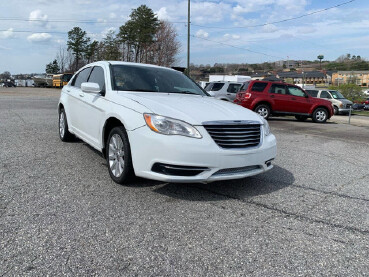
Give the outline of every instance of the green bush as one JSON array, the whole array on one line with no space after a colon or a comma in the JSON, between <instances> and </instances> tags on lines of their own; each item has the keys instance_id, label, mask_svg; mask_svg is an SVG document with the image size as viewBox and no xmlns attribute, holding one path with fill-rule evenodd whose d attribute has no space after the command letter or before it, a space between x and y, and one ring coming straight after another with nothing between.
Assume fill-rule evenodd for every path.
<instances>
[{"instance_id":1,"label":"green bush","mask_svg":"<svg viewBox=\"0 0 369 277\"><path fill-rule=\"evenodd\" d=\"M337 90L341 92L345 98L346 98L354 102L355 101L362 101L364 100L364 96L361 87L355 84L343 84L339 86L330 86L329 89L332 90Z\"/></svg>"}]
</instances>

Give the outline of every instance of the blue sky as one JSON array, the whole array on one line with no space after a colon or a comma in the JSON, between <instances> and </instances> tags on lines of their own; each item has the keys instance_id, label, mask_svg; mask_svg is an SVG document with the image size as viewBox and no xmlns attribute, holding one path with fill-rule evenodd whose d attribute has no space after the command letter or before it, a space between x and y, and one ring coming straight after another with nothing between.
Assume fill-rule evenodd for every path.
<instances>
[{"instance_id":1,"label":"blue sky","mask_svg":"<svg viewBox=\"0 0 369 277\"><path fill-rule=\"evenodd\" d=\"M232 63L258 63L286 59L307 60L316 59L317 55L322 54L329 60L333 60L342 54L349 53L369 59L369 18L369 1L357 0L342 6L295 20L253 27L254 26L300 16L343 3L350 0L277 0L199 1L191 0L191 62L197 64ZM182 46L177 65L182 66L186 65L187 1L167 0L144 1L118 0L17 0L9 1L1 0L0 19L0 72L7 70L14 74L20 73L43 72L46 64L54 59L59 48L66 47L67 32L76 25L88 32L92 39L101 40L108 30L117 30L127 19L132 9L144 4L152 8L159 18L172 22L176 29ZM74 22L88 19L89 23ZM29 19L38 19L30 23Z\"/></svg>"}]
</instances>

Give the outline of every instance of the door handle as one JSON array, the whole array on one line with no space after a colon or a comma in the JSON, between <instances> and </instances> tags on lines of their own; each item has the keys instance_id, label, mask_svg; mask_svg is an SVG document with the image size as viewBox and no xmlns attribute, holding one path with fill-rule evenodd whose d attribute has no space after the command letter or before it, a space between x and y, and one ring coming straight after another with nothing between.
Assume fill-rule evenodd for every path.
<instances>
[{"instance_id":1,"label":"door handle","mask_svg":"<svg viewBox=\"0 0 369 277\"><path fill-rule=\"evenodd\" d=\"M291 100L296 100L296 98L292 97Z\"/></svg>"},{"instance_id":2,"label":"door handle","mask_svg":"<svg viewBox=\"0 0 369 277\"><path fill-rule=\"evenodd\" d=\"M82 93L79 94L80 97L84 97L84 94Z\"/></svg>"},{"instance_id":3,"label":"door handle","mask_svg":"<svg viewBox=\"0 0 369 277\"><path fill-rule=\"evenodd\" d=\"M271 98L275 98L275 96L274 95L270 95Z\"/></svg>"},{"instance_id":4,"label":"door handle","mask_svg":"<svg viewBox=\"0 0 369 277\"><path fill-rule=\"evenodd\" d=\"M67 89L66 91L69 92L71 91Z\"/></svg>"},{"instance_id":5,"label":"door handle","mask_svg":"<svg viewBox=\"0 0 369 277\"><path fill-rule=\"evenodd\" d=\"M231 95L231 93L227 93L227 95Z\"/></svg>"}]
</instances>

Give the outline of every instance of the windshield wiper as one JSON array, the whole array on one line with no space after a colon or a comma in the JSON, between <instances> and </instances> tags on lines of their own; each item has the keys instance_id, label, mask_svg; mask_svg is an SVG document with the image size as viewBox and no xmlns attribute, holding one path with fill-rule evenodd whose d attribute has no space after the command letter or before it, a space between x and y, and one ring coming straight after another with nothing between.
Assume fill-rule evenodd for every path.
<instances>
[{"instance_id":1,"label":"windshield wiper","mask_svg":"<svg viewBox=\"0 0 369 277\"><path fill-rule=\"evenodd\" d=\"M200 94L194 92L188 91L171 91L166 93L174 93L185 94L200 95Z\"/></svg>"},{"instance_id":2,"label":"windshield wiper","mask_svg":"<svg viewBox=\"0 0 369 277\"><path fill-rule=\"evenodd\" d=\"M145 92L156 92L156 91L144 89L125 89L121 91L130 91Z\"/></svg>"}]
</instances>

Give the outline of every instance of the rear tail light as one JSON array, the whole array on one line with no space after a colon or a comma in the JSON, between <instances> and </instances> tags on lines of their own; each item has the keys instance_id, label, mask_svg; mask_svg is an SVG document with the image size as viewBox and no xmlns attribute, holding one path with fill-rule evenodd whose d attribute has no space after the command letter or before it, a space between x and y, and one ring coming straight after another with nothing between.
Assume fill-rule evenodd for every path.
<instances>
[{"instance_id":1,"label":"rear tail light","mask_svg":"<svg viewBox=\"0 0 369 277\"><path fill-rule=\"evenodd\" d=\"M244 98L247 99L251 98L251 95L253 94L249 93L245 93Z\"/></svg>"}]
</instances>

